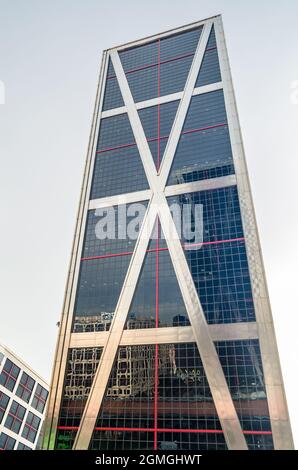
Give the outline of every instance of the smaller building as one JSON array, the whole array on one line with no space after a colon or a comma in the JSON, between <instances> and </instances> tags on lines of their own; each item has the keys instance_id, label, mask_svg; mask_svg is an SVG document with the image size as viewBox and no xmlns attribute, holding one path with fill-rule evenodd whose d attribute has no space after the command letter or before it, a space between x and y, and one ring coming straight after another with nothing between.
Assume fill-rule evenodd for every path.
<instances>
[{"instance_id":1,"label":"smaller building","mask_svg":"<svg viewBox=\"0 0 298 470\"><path fill-rule=\"evenodd\" d=\"M0 450L33 450L37 448L40 440L39 438L43 424L49 387L47 383L34 371L11 351L6 347L0 344Z\"/></svg>"}]
</instances>

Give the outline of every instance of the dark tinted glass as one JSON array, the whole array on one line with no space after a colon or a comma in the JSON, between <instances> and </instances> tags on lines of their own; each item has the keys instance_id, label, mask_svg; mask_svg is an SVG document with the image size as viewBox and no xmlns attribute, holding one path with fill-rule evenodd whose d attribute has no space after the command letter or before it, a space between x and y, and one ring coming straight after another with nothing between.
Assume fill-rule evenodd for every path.
<instances>
[{"instance_id":1,"label":"dark tinted glass","mask_svg":"<svg viewBox=\"0 0 298 470\"><path fill-rule=\"evenodd\" d=\"M183 245L186 257L208 323L226 323L246 321L254 321L255 317L249 272L241 219L239 201L236 187L230 187L216 190L187 194L182 196L169 198L169 205L175 203L182 208L184 204L201 204L203 211L203 236L202 243L197 244L184 239Z\"/></svg>"},{"instance_id":2,"label":"dark tinted glass","mask_svg":"<svg viewBox=\"0 0 298 470\"><path fill-rule=\"evenodd\" d=\"M188 75L193 59L193 55L176 60L167 62L160 65L160 96L162 96L181 91L184 89Z\"/></svg>"},{"instance_id":3,"label":"dark tinted glass","mask_svg":"<svg viewBox=\"0 0 298 470\"><path fill-rule=\"evenodd\" d=\"M177 112L179 101L175 101L164 104L139 110L139 114L144 131L151 150L152 155L157 169L159 168L163 155L172 127Z\"/></svg>"},{"instance_id":4,"label":"dark tinted glass","mask_svg":"<svg viewBox=\"0 0 298 470\"><path fill-rule=\"evenodd\" d=\"M91 199L103 197L146 189L148 188L148 184L143 167L128 118L126 113L112 117L103 119L102 118L100 128L93 177L91 192Z\"/></svg>"},{"instance_id":5,"label":"dark tinted glass","mask_svg":"<svg viewBox=\"0 0 298 470\"><path fill-rule=\"evenodd\" d=\"M26 409L15 401L13 401L9 410L7 417L5 421L5 427L11 430L17 434L19 432L25 413Z\"/></svg>"},{"instance_id":6,"label":"dark tinted glass","mask_svg":"<svg viewBox=\"0 0 298 470\"><path fill-rule=\"evenodd\" d=\"M122 95L119 86L117 78L116 78L113 66L110 59L109 62L107 74L106 85L104 95L103 107L103 111L114 108L120 107L124 105Z\"/></svg>"},{"instance_id":7,"label":"dark tinted glass","mask_svg":"<svg viewBox=\"0 0 298 470\"><path fill-rule=\"evenodd\" d=\"M28 403L29 403L30 398L35 384L35 380L27 374L23 372L20 382L16 391L16 395L23 400Z\"/></svg>"},{"instance_id":8,"label":"dark tinted glass","mask_svg":"<svg viewBox=\"0 0 298 470\"><path fill-rule=\"evenodd\" d=\"M10 399L11 398L2 392L0 392L0 425L7 407L8 403Z\"/></svg>"},{"instance_id":9,"label":"dark tinted glass","mask_svg":"<svg viewBox=\"0 0 298 470\"><path fill-rule=\"evenodd\" d=\"M58 424L56 439L56 449L71 449L73 444L76 433L76 429L65 429L65 427L78 427L80 423L81 418L90 390L92 383L100 358L102 348L74 348L69 350L67 362L65 380L63 390L62 400Z\"/></svg>"},{"instance_id":10,"label":"dark tinted glass","mask_svg":"<svg viewBox=\"0 0 298 470\"><path fill-rule=\"evenodd\" d=\"M147 68L137 70L126 74L128 82L133 98L135 102L139 102L147 100L159 96L158 89L159 88L158 83L159 70L157 65L146 67Z\"/></svg>"},{"instance_id":11,"label":"dark tinted glass","mask_svg":"<svg viewBox=\"0 0 298 470\"><path fill-rule=\"evenodd\" d=\"M152 240L149 244L145 259L130 309L126 325L127 329L151 328L156 326L160 327L185 326L190 324L176 276L168 250L164 241L160 240Z\"/></svg>"},{"instance_id":12,"label":"dark tinted glass","mask_svg":"<svg viewBox=\"0 0 298 470\"><path fill-rule=\"evenodd\" d=\"M201 34L202 28L197 28L192 30L180 33L173 36L165 37L160 40L160 56L161 62L174 59L178 57L190 54L194 55L198 44L199 39Z\"/></svg>"},{"instance_id":13,"label":"dark tinted glass","mask_svg":"<svg viewBox=\"0 0 298 470\"><path fill-rule=\"evenodd\" d=\"M0 450L13 450L15 445L16 440L6 434L2 432L0 435Z\"/></svg>"},{"instance_id":14,"label":"dark tinted glass","mask_svg":"<svg viewBox=\"0 0 298 470\"><path fill-rule=\"evenodd\" d=\"M149 65L156 64L158 60L158 40L150 43L120 52L120 57L123 68L126 73L131 71L134 69L138 69Z\"/></svg>"},{"instance_id":15,"label":"dark tinted glass","mask_svg":"<svg viewBox=\"0 0 298 470\"><path fill-rule=\"evenodd\" d=\"M233 172L233 160L226 114L223 93L221 89L210 93L194 96L192 98L177 148L168 180L168 184L176 184L210 178L218 176L222 176Z\"/></svg>"},{"instance_id":16,"label":"dark tinted glass","mask_svg":"<svg viewBox=\"0 0 298 470\"><path fill-rule=\"evenodd\" d=\"M43 413L43 411L45 407L48 395L48 391L43 387L39 384L37 384L33 399L32 400L31 406L41 413Z\"/></svg>"},{"instance_id":17,"label":"dark tinted glass","mask_svg":"<svg viewBox=\"0 0 298 470\"><path fill-rule=\"evenodd\" d=\"M39 427L41 419L33 413L32 412L28 412L27 418L22 432L22 437L33 443L35 442Z\"/></svg>"},{"instance_id":18,"label":"dark tinted glass","mask_svg":"<svg viewBox=\"0 0 298 470\"><path fill-rule=\"evenodd\" d=\"M31 448L20 442L19 441L17 448L17 450L32 450Z\"/></svg>"},{"instance_id":19,"label":"dark tinted glass","mask_svg":"<svg viewBox=\"0 0 298 470\"><path fill-rule=\"evenodd\" d=\"M269 449L273 449L273 445L264 377L260 349L258 340L244 340L242 341L225 341L216 343L216 347L231 394L248 446L249 450Z\"/></svg>"},{"instance_id":20,"label":"dark tinted glass","mask_svg":"<svg viewBox=\"0 0 298 470\"><path fill-rule=\"evenodd\" d=\"M206 49L198 76L198 78L195 86L197 87L221 81L221 76L218 55L215 34L214 27L213 27L210 34Z\"/></svg>"},{"instance_id":21,"label":"dark tinted glass","mask_svg":"<svg viewBox=\"0 0 298 470\"><path fill-rule=\"evenodd\" d=\"M90 449L136 449L151 448L166 450L195 450L199 442L203 449L226 449L225 442L198 351L195 344L171 344L167 345L152 345L120 347L117 354L91 443ZM189 438L182 437L185 433ZM153 433L151 437L146 433ZM195 433L196 437L189 437ZM132 436L135 440L131 441Z\"/></svg>"},{"instance_id":22,"label":"dark tinted glass","mask_svg":"<svg viewBox=\"0 0 298 470\"><path fill-rule=\"evenodd\" d=\"M0 385L2 385L12 392L15 386L20 370L20 368L13 363L10 359L6 359L5 363L0 376Z\"/></svg>"},{"instance_id":23,"label":"dark tinted glass","mask_svg":"<svg viewBox=\"0 0 298 470\"><path fill-rule=\"evenodd\" d=\"M96 215L95 211L89 211L88 215L80 269L75 308L75 315L73 328L74 332L97 331L108 330L110 326L121 290L124 279L129 265L136 241L125 234L123 239L119 239L118 234L118 222L120 219L119 214L122 206L113 207L116 225L115 239L106 238L101 240L97 238L98 234L96 226L100 218ZM126 220L129 227L133 220L135 215L130 216L130 211L135 205L127 205L127 216ZM141 224L147 203L146 202L141 203L142 212L137 215ZM136 233L136 237L140 226L138 223Z\"/></svg>"},{"instance_id":24,"label":"dark tinted glass","mask_svg":"<svg viewBox=\"0 0 298 470\"><path fill-rule=\"evenodd\" d=\"M129 49L120 53L120 58L135 102L138 102L165 95L183 90L197 46L202 28L198 28L193 30L181 33L154 41L152 43Z\"/></svg>"}]
</instances>

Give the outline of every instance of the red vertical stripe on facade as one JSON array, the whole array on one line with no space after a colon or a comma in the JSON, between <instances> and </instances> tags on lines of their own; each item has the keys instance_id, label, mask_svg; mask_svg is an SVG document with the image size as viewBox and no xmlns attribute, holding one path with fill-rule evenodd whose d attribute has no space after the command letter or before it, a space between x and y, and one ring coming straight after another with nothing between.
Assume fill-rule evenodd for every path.
<instances>
[{"instance_id":1,"label":"red vertical stripe on facade","mask_svg":"<svg viewBox=\"0 0 298 470\"><path fill-rule=\"evenodd\" d=\"M155 327L158 328L159 316L159 244L160 230L159 221L157 217L157 229L156 248L155 271ZM157 440L157 436L158 402L158 346L156 343L155 348L155 365L154 400L154 450L157 450L158 445ZM160 104L158 104L157 109L157 172L159 171L160 163ZM158 41L158 59L157 96L160 97L160 38Z\"/></svg>"}]
</instances>

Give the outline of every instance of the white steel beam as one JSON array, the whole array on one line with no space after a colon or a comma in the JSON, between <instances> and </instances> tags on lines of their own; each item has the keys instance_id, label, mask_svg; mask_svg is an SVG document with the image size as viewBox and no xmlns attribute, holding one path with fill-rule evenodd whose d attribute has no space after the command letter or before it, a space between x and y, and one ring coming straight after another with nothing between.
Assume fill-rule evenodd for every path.
<instances>
[{"instance_id":1,"label":"white steel beam","mask_svg":"<svg viewBox=\"0 0 298 470\"><path fill-rule=\"evenodd\" d=\"M192 326L184 326L182 327L172 327L156 328L138 329L124 330L121 337L120 346L135 345L167 344L190 343L195 342L195 338ZM236 341L248 339L258 339L258 334L257 323L253 322L240 322L242 323L220 324L216 324L208 325L210 336L214 342L227 341ZM108 336L108 330L102 332L72 333L69 348L81 348L102 347L106 344Z\"/></svg>"}]
</instances>

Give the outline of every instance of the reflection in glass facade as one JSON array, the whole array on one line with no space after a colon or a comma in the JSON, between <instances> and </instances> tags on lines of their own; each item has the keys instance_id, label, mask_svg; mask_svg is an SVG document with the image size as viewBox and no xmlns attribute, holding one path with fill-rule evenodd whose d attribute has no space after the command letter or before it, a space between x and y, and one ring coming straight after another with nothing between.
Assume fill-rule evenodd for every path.
<instances>
[{"instance_id":1,"label":"reflection in glass facade","mask_svg":"<svg viewBox=\"0 0 298 470\"><path fill-rule=\"evenodd\" d=\"M243 198L239 189L244 174L239 176L231 137L235 131L229 116L229 106L222 79L227 73L219 54L224 47L223 40L215 26L219 20L215 16L207 36L201 24L142 41L133 46L119 47L118 54L119 62L113 60L114 49L107 52L100 112L91 171L86 184L86 209L78 232L77 267L70 276L69 288L74 294L64 315L72 315L71 340L59 362L63 375L59 378L62 391L49 413L58 427L49 426L44 448L71 449L85 431L83 414L88 398L91 403L96 370L105 378L100 389L105 390L98 413L92 410L92 420L97 416L91 438L83 438L85 447L94 450L223 450L231 448L231 441L227 443L221 406L217 406L213 383L208 383L208 366L194 332L195 314L185 299L185 290L177 273L177 264L162 231L162 210L154 220L154 236L148 242L143 263L139 263L140 273L133 286L128 283L128 273L135 268L135 255L139 240L118 236L125 227L116 225L115 238L98 239L98 225L101 217L95 208L113 209L117 219L127 201L138 201L144 205L144 213L139 217L138 231L150 208L150 204L144 195L151 186L150 173L142 161L142 149L137 146L134 119L142 126L154 163L153 168L157 179L162 173L177 120L201 42L205 40L201 63L193 80L194 85L185 118L177 135L177 144L165 178L167 201L170 207L175 206L181 216L173 217L178 231L178 222L182 224L181 255L188 270L188 283L194 285L193 299L197 293L214 345L227 385L235 420L240 422L243 443L251 450L274 449L273 428L270 421L270 400L262 357L257 322L258 278L253 285L251 267L255 261L251 255L243 221ZM192 237L195 221L195 206L202 206L202 233L199 241ZM108 346L118 327L122 336L114 345L113 354L108 359L112 368L102 366ZM119 77L119 63L136 106L134 118L125 98L124 78ZM119 323L121 299L129 293L129 303ZM184 205L191 207L190 218L183 219Z\"/></svg>"},{"instance_id":2,"label":"reflection in glass facade","mask_svg":"<svg viewBox=\"0 0 298 470\"><path fill-rule=\"evenodd\" d=\"M222 89L194 96L193 95L181 134L168 180L168 184L178 184L234 174L232 154L223 93Z\"/></svg>"},{"instance_id":3,"label":"reflection in glass facade","mask_svg":"<svg viewBox=\"0 0 298 470\"><path fill-rule=\"evenodd\" d=\"M203 241L199 249L194 249L195 245L192 240L183 239L184 252L208 323L227 323L255 321L254 309L245 243L241 217L239 199L236 185L231 187L191 193L169 198L169 204L175 204L182 208L184 204L189 203L193 205L201 204L203 208Z\"/></svg>"},{"instance_id":4,"label":"reflection in glass facade","mask_svg":"<svg viewBox=\"0 0 298 470\"><path fill-rule=\"evenodd\" d=\"M58 432L56 436L56 441L55 448L63 450L71 449L74 441L75 435L81 419L85 404L89 394L92 383L101 355L101 348L74 348L69 350L62 396L61 407L58 425Z\"/></svg>"},{"instance_id":5,"label":"reflection in glass facade","mask_svg":"<svg viewBox=\"0 0 298 470\"><path fill-rule=\"evenodd\" d=\"M113 215L115 222L115 234L114 238L110 238L100 239L97 237L98 231L97 227L103 217L94 210L88 211L86 226L76 298L73 325L73 332L78 333L101 331L108 331L110 326L128 267L134 250L136 239L127 238L126 234L121 235L122 227L118 222L121 218L121 210L125 209L129 215L131 205L127 205L126 208L119 206L113 207ZM139 212L139 222L135 228L135 236L137 236L144 213ZM127 226L133 221L135 212L133 209L133 215L126 217ZM140 201L141 208L144 212L148 202ZM107 212L103 212L104 216Z\"/></svg>"}]
</instances>

